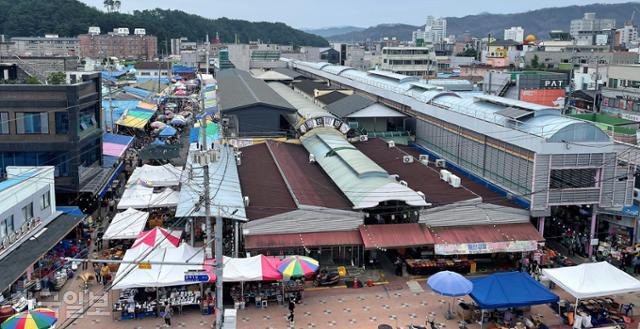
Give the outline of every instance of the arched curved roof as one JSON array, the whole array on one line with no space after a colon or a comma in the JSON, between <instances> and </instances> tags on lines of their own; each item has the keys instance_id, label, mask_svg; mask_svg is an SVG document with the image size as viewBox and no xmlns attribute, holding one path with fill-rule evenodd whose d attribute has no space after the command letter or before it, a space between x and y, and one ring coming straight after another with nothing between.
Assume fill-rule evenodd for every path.
<instances>
[{"instance_id":1,"label":"arched curved roof","mask_svg":"<svg viewBox=\"0 0 640 329\"><path fill-rule=\"evenodd\" d=\"M523 130L542 137L551 142L609 142L610 138L607 134L595 125L588 122L584 122L570 118L556 115L539 115L525 121L520 127Z\"/></svg>"},{"instance_id":2,"label":"arched curved roof","mask_svg":"<svg viewBox=\"0 0 640 329\"><path fill-rule=\"evenodd\" d=\"M462 98L462 97L454 92L443 91L439 90L434 90L430 91L427 91L416 96L414 94L414 97L427 103L429 103L435 99L442 96L451 96L455 97Z\"/></svg>"},{"instance_id":3,"label":"arched curved roof","mask_svg":"<svg viewBox=\"0 0 640 329\"><path fill-rule=\"evenodd\" d=\"M322 68L323 71L337 75L339 75L343 72L347 70L352 70L354 69L348 66L331 65L327 65Z\"/></svg>"}]
</instances>

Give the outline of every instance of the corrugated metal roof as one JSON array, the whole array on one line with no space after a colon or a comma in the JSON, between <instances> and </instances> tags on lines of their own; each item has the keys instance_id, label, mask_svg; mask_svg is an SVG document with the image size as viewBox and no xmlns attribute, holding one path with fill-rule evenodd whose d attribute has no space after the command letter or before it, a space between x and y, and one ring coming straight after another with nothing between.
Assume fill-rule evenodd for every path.
<instances>
[{"instance_id":1,"label":"corrugated metal roof","mask_svg":"<svg viewBox=\"0 0 640 329\"><path fill-rule=\"evenodd\" d=\"M442 87L450 91L472 91L474 87L472 83L468 80L456 79L429 79L427 84Z\"/></svg>"},{"instance_id":2,"label":"corrugated metal roof","mask_svg":"<svg viewBox=\"0 0 640 329\"><path fill-rule=\"evenodd\" d=\"M271 70L280 73L286 75L293 79L297 79L301 77L304 77L304 75L297 72L293 70L286 68L275 68Z\"/></svg>"},{"instance_id":3,"label":"corrugated metal roof","mask_svg":"<svg viewBox=\"0 0 640 329\"><path fill-rule=\"evenodd\" d=\"M320 117L326 117L324 116L334 117L329 112L321 108L303 96L282 83L276 82L269 82L268 85L279 95L283 98L297 110L299 115L305 120Z\"/></svg>"},{"instance_id":4,"label":"corrugated metal roof","mask_svg":"<svg viewBox=\"0 0 640 329\"><path fill-rule=\"evenodd\" d=\"M370 70L368 72L370 75L374 75L379 76L397 81L399 83L415 82L419 81L419 77L413 77L400 74L389 71L381 70ZM324 70L327 71L327 69L325 66Z\"/></svg>"},{"instance_id":5,"label":"corrugated metal roof","mask_svg":"<svg viewBox=\"0 0 640 329\"><path fill-rule=\"evenodd\" d=\"M324 170L352 203L355 209L371 208L377 206L380 202L389 201L401 201L412 206L427 206L426 202L414 191L398 183L389 177L387 172L358 150L352 145L336 130L329 128L316 128L301 138L302 143L309 153L313 154L316 160Z\"/></svg>"},{"instance_id":6,"label":"corrugated metal roof","mask_svg":"<svg viewBox=\"0 0 640 329\"><path fill-rule=\"evenodd\" d=\"M326 110L332 113L341 118L347 117L351 114L367 107L376 103L372 100L363 96L354 94L344 98L331 104L327 105Z\"/></svg>"},{"instance_id":7,"label":"corrugated metal roof","mask_svg":"<svg viewBox=\"0 0 640 329\"><path fill-rule=\"evenodd\" d=\"M320 207L300 206L300 209L287 211L251 221L248 223L243 224L244 235L278 234L293 233L317 232L321 231L326 232L357 230L358 226L362 224L364 219L362 212L326 208Z\"/></svg>"},{"instance_id":8,"label":"corrugated metal roof","mask_svg":"<svg viewBox=\"0 0 640 329\"><path fill-rule=\"evenodd\" d=\"M315 97L315 89L324 90L334 89L329 87L326 83L314 81L312 80L301 80L303 81L294 82L294 87L299 90L308 95L311 97Z\"/></svg>"},{"instance_id":9,"label":"corrugated metal roof","mask_svg":"<svg viewBox=\"0 0 640 329\"><path fill-rule=\"evenodd\" d=\"M377 79L373 76L357 70L347 70L337 76L324 71L315 70L313 63L298 61L293 61L293 66L297 68L336 82L409 106L415 111L424 113L432 116L438 113L440 119L454 123L461 122L465 128L474 130L500 140L504 140L523 148L536 152L540 152L545 142L558 140L560 136L577 136L581 138L580 142L602 143L607 142L613 145L610 139L605 140L603 134L598 132L599 128L592 124L577 124L579 120L568 118L559 114L551 115L557 119L556 125L565 125L566 130L556 138L552 138L538 125L542 120L530 122L527 126L521 123L513 124L495 113L507 107L520 107L542 112L546 112L549 108L535 104L493 96L468 93L474 97L466 97L466 93L462 95L465 100L456 100L450 96L437 96L432 100L433 104L456 113L451 115L427 104L426 97L416 97L415 93L406 89L410 84L399 84L390 80ZM462 114L472 119L477 119L481 122L474 123L466 118L461 121L457 113ZM508 129L497 130L482 122L499 125ZM539 139L525 139L525 134L530 134L542 137ZM562 138L563 140L571 142L576 140ZM581 147L573 145L576 151ZM574 124L570 124L565 120L573 121ZM588 135L595 139L589 140ZM575 128L577 132L570 132ZM555 130L556 134L562 130ZM549 149L544 149L549 153Z\"/></svg>"},{"instance_id":10,"label":"corrugated metal roof","mask_svg":"<svg viewBox=\"0 0 640 329\"><path fill-rule=\"evenodd\" d=\"M292 211L298 209L276 164L270 154L266 144L262 143L241 148L243 160L241 166L238 166L239 179L243 195L249 197L249 205L245 208L248 219L253 220L267 217Z\"/></svg>"},{"instance_id":11,"label":"corrugated metal roof","mask_svg":"<svg viewBox=\"0 0 640 329\"><path fill-rule=\"evenodd\" d=\"M530 215L528 210L493 204L479 203L459 204L455 204L427 209L420 211L420 217L419 222L427 225L431 227L456 226L475 225L506 224L525 223L529 223Z\"/></svg>"},{"instance_id":12,"label":"corrugated metal roof","mask_svg":"<svg viewBox=\"0 0 640 329\"><path fill-rule=\"evenodd\" d=\"M266 81L290 81L294 79L289 76L272 70L264 72L262 72L254 76L258 79Z\"/></svg>"},{"instance_id":13,"label":"corrugated metal roof","mask_svg":"<svg viewBox=\"0 0 640 329\"><path fill-rule=\"evenodd\" d=\"M323 70L330 73L338 75L343 72L347 70L353 70L353 68L347 66L333 65L328 65L330 66L326 66L321 70Z\"/></svg>"},{"instance_id":14,"label":"corrugated metal roof","mask_svg":"<svg viewBox=\"0 0 640 329\"><path fill-rule=\"evenodd\" d=\"M391 248L404 247L414 247L434 244L434 239L424 225L413 223L408 224L392 224L370 225L360 225L359 230L365 249Z\"/></svg>"},{"instance_id":15,"label":"corrugated metal roof","mask_svg":"<svg viewBox=\"0 0 640 329\"><path fill-rule=\"evenodd\" d=\"M227 146L217 145L220 148L219 157L216 162L209 164L209 174L210 176L209 183L211 202L210 212L214 215L218 213L218 205L225 205L220 210L223 217L246 221L247 217L245 211L242 192L240 184L236 162L234 155L233 149ZM176 212L176 217L204 217L206 214L206 208L202 202L201 197L204 193L204 168L201 166L192 162L192 157L188 156L186 168L191 168L191 174L183 174L181 177L181 187L179 201ZM196 151L196 145L192 144L192 151Z\"/></svg>"},{"instance_id":16,"label":"corrugated metal roof","mask_svg":"<svg viewBox=\"0 0 640 329\"><path fill-rule=\"evenodd\" d=\"M263 104L286 110L295 111L294 107L276 93L263 81L253 78L248 72L236 69L227 69L219 72L217 76L218 82L218 90L219 106L222 111L228 111L245 107L256 104Z\"/></svg>"},{"instance_id":17,"label":"corrugated metal roof","mask_svg":"<svg viewBox=\"0 0 640 329\"><path fill-rule=\"evenodd\" d=\"M479 196L464 188L455 188L440 179L440 175L438 171L428 167L417 161L407 164L403 162L403 156L409 155L398 148L389 148L386 142L381 139L374 138L366 142L360 142L355 144L360 151L370 158L378 163L390 173L399 175L401 180L405 180L412 189L423 192L426 196L428 202L436 206L453 203L466 200L479 199Z\"/></svg>"},{"instance_id":18,"label":"corrugated metal roof","mask_svg":"<svg viewBox=\"0 0 640 329\"><path fill-rule=\"evenodd\" d=\"M346 94L339 91L333 91L324 95L317 97L316 98L317 101L325 105L328 105L336 102L344 98L350 96Z\"/></svg>"},{"instance_id":19,"label":"corrugated metal roof","mask_svg":"<svg viewBox=\"0 0 640 329\"><path fill-rule=\"evenodd\" d=\"M519 120L528 116L532 116L535 114L531 111L529 111L510 107L504 109L497 112L496 113L503 116L514 119L518 119Z\"/></svg>"},{"instance_id":20,"label":"corrugated metal roof","mask_svg":"<svg viewBox=\"0 0 640 329\"><path fill-rule=\"evenodd\" d=\"M403 117L407 116L390 108L384 105L377 103L371 105L353 113L347 116L349 118L380 118Z\"/></svg>"}]
</instances>

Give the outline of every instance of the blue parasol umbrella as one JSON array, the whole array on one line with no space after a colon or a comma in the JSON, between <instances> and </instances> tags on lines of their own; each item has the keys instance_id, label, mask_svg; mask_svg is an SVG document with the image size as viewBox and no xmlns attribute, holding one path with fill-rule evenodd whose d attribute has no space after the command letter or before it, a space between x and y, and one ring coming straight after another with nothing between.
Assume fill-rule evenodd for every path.
<instances>
[{"instance_id":1,"label":"blue parasol umbrella","mask_svg":"<svg viewBox=\"0 0 640 329\"><path fill-rule=\"evenodd\" d=\"M437 293L444 296L455 297L467 295L473 291L473 283L461 275L457 273L449 271L441 271L431 276L427 281L427 286ZM449 309L447 314L447 318L452 318L451 308L451 304L449 304Z\"/></svg>"}]
</instances>

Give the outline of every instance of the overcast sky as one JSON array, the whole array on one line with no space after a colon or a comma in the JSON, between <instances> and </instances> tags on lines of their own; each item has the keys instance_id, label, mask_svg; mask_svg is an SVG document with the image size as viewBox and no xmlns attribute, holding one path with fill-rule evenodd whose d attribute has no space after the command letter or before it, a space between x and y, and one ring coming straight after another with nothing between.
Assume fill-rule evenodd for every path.
<instances>
[{"instance_id":1,"label":"overcast sky","mask_svg":"<svg viewBox=\"0 0 640 329\"><path fill-rule=\"evenodd\" d=\"M383 23L403 23L416 25L423 24L427 15L440 16L462 16L484 12L497 13L512 13L548 7L553 7L600 2L601 3L623 3L631 0L484 0L453 0L449 1L433 0L293 0L187 0L180 1L169 0L122 0L121 12L130 12L137 9L150 9L154 8L177 9L211 18L225 17L255 21L281 21L297 28L308 27L316 28L351 25L367 27ZM90 5L103 9L103 0L80 0Z\"/></svg>"}]
</instances>

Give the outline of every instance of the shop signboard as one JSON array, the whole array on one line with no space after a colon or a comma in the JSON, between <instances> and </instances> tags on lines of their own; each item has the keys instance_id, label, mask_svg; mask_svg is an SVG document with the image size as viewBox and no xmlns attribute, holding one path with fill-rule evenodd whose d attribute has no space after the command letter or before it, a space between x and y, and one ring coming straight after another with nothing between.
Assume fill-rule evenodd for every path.
<instances>
[{"instance_id":1,"label":"shop signboard","mask_svg":"<svg viewBox=\"0 0 640 329\"><path fill-rule=\"evenodd\" d=\"M139 262L138 268L141 269L151 269L151 265L150 263L142 262L140 264Z\"/></svg>"},{"instance_id":2,"label":"shop signboard","mask_svg":"<svg viewBox=\"0 0 640 329\"><path fill-rule=\"evenodd\" d=\"M435 244L435 254L440 255L473 254L481 254L505 252L523 252L536 250L538 246L538 242L533 240L527 241L517 241L495 242L469 243L459 243L439 244Z\"/></svg>"},{"instance_id":3,"label":"shop signboard","mask_svg":"<svg viewBox=\"0 0 640 329\"><path fill-rule=\"evenodd\" d=\"M184 281L187 282L208 282L210 278L208 274L204 271L186 271L184 277Z\"/></svg>"}]
</instances>

